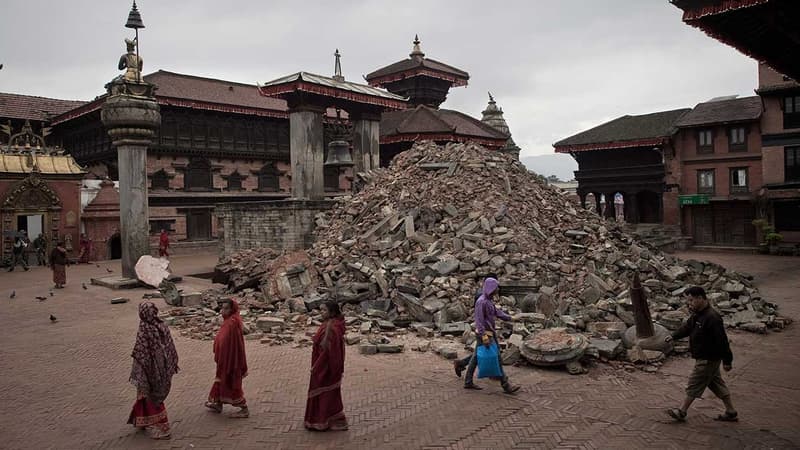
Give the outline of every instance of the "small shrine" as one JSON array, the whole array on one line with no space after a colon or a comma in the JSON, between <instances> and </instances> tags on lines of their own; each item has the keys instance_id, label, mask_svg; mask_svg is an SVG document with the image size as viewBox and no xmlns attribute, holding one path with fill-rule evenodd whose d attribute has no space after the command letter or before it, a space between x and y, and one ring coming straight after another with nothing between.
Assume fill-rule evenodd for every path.
<instances>
[{"instance_id":1,"label":"small shrine","mask_svg":"<svg viewBox=\"0 0 800 450\"><path fill-rule=\"evenodd\" d=\"M0 228L2 232L2 244L0 251L4 265L10 258L14 241L19 236L32 242L40 235L47 240L48 250L60 239L70 243L78 242L80 221L80 181L86 173L73 159L60 148L47 145L46 137L51 130L43 125L39 134L35 133L30 121L26 121L20 130L13 130L10 120L8 124L0 125L0 218ZM32 244L27 247L29 263L36 263L35 251Z\"/></svg>"},{"instance_id":2,"label":"small shrine","mask_svg":"<svg viewBox=\"0 0 800 450\"><path fill-rule=\"evenodd\" d=\"M439 108L441 104L445 101L451 87L467 86L470 74L462 70L426 57L422 50L419 38L415 36L412 51L408 58L389 65L368 74L365 78L371 86L384 88L394 94L408 97L408 109L383 113L380 127L381 165L385 166L399 153L410 148L415 141L430 140L440 143L473 141L491 150L498 150L504 147L510 136L506 133L490 125L459 111Z\"/></svg>"}]
</instances>

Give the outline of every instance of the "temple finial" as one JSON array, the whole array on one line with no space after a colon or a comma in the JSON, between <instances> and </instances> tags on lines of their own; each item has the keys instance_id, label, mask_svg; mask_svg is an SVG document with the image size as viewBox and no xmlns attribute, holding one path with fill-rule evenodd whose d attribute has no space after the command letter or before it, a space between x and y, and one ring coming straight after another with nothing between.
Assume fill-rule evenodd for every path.
<instances>
[{"instance_id":1,"label":"temple finial","mask_svg":"<svg viewBox=\"0 0 800 450\"><path fill-rule=\"evenodd\" d=\"M492 92L488 92L489 99L489 103L495 103L495 101L491 93Z\"/></svg>"},{"instance_id":2,"label":"temple finial","mask_svg":"<svg viewBox=\"0 0 800 450\"><path fill-rule=\"evenodd\" d=\"M343 82L345 80L342 74L341 65L340 59L341 55L337 47L334 54L335 58L335 72L333 77L332 78L337 81Z\"/></svg>"},{"instance_id":3,"label":"temple finial","mask_svg":"<svg viewBox=\"0 0 800 450\"><path fill-rule=\"evenodd\" d=\"M420 45L420 41L418 35L415 35L415 38L413 42L413 47L412 51L409 56L413 59L416 58L422 58L426 55L421 51Z\"/></svg>"}]
</instances>

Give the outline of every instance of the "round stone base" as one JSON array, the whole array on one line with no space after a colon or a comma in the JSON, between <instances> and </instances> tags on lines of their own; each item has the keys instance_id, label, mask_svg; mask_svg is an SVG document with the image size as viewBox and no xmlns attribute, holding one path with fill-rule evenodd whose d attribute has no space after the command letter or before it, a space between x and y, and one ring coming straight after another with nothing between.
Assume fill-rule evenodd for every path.
<instances>
[{"instance_id":1,"label":"round stone base","mask_svg":"<svg viewBox=\"0 0 800 450\"><path fill-rule=\"evenodd\" d=\"M627 329L623 336L623 342L626 348L631 348L638 345L641 349L660 351L667 355L673 350L673 346L672 342L665 342L665 338L671 335L671 332L664 327L658 324L654 324L654 336L642 339L638 338L636 334L636 327L632 326Z\"/></svg>"}]
</instances>

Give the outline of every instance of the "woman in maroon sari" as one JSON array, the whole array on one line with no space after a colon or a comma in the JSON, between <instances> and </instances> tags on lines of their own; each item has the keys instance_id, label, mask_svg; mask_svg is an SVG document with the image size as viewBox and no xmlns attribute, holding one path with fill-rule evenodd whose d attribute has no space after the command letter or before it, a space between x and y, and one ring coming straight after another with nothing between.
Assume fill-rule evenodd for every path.
<instances>
[{"instance_id":1,"label":"woman in maroon sari","mask_svg":"<svg viewBox=\"0 0 800 450\"><path fill-rule=\"evenodd\" d=\"M220 311L224 319L223 323L215 338L213 347L216 365L216 377L205 406L218 413L222 412L223 404L229 404L241 409L229 416L232 418L249 418L249 413L242 387L242 380L248 374L243 333L243 323L239 313L238 303L233 300L224 300Z\"/></svg>"},{"instance_id":2,"label":"woman in maroon sari","mask_svg":"<svg viewBox=\"0 0 800 450\"><path fill-rule=\"evenodd\" d=\"M345 329L344 321L338 304L334 302L328 302L321 306L323 321L313 339L312 362L310 381L304 424L307 429L320 431L331 430L345 430L349 427L343 410L341 392L341 385L344 369L345 347L344 339Z\"/></svg>"},{"instance_id":3,"label":"woman in maroon sari","mask_svg":"<svg viewBox=\"0 0 800 450\"><path fill-rule=\"evenodd\" d=\"M158 316L158 309L152 302L144 302L139 305L140 323L132 355L133 359L130 380L137 388L137 397L127 422L138 428L144 429L152 439L168 439L170 435L170 427L163 401L170 392L172 376L178 372L178 356L168 326Z\"/></svg>"}]
</instances>

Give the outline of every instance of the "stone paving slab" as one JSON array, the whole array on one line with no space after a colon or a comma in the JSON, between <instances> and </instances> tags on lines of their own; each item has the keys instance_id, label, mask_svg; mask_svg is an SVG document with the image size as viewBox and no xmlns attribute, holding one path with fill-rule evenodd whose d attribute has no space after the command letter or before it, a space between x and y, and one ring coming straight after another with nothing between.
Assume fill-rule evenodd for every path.
<instances>
[{"instance_id":1,"label":"stone paving slab","mask_svg":"<svg viewBox=\"0 0 800 450\"><path fill-rule=\"evenodd\" d=\"M484 391L464 391L449 362L431 354L359 355L355 347L348 347L343 394L351 430L337 433L311 433L302 428L310 361L310 348L271 347L247 340L250 375L243 383L252 414L247 420L233 420L209 412L202 406L214 376L211 342L185 339L173 330L180 357L181 372L174 378L172 391L166 403L173 428L173 440L154 443L125 423L134 399L135 389L127 382L137 323L137 307L144 288L129 291L130 303L113 305L107 301L116 295L109 289L79 283L104 274L106 266L118 271L118 263L69 267L67 287L41 303L33 298L49 290L51 272L41 268L0 275L0 340L2 344L0 394L7 408L0 418L0 447L12 449L34 448L161 449L278 449L345 448L349 449L598 448L694 449L699 448L800 448L800 404L799 355L792 351L800 335L796 324L786 331L762 336L733 332L734 370L726 375L743 420L735 425L712 421L722 405L709 394L694 405L687 424L673 424L662 411L679 403L692 362L689 358L672 358L657 374L629 373L598 366L585 376L571 376L558 369L509 368L509 376L523 388L515 398L503 394L496 383L481 381ZM754 255L723 255L733 269L751 268L763 293L780 304L790 316L798 317L800 278L788 281L781 274L799 272L800 258L753 260ZM174 259L173 266L179 274L199 273L214 263L212 256L201 262L194 256ZM209 281L186 276L181 288L196 290L209 286ZM16 299L8 299L9 290L17 289ZM55 324L48 320L50 313L59 317Z\"/></svg>"}]
</instances>

